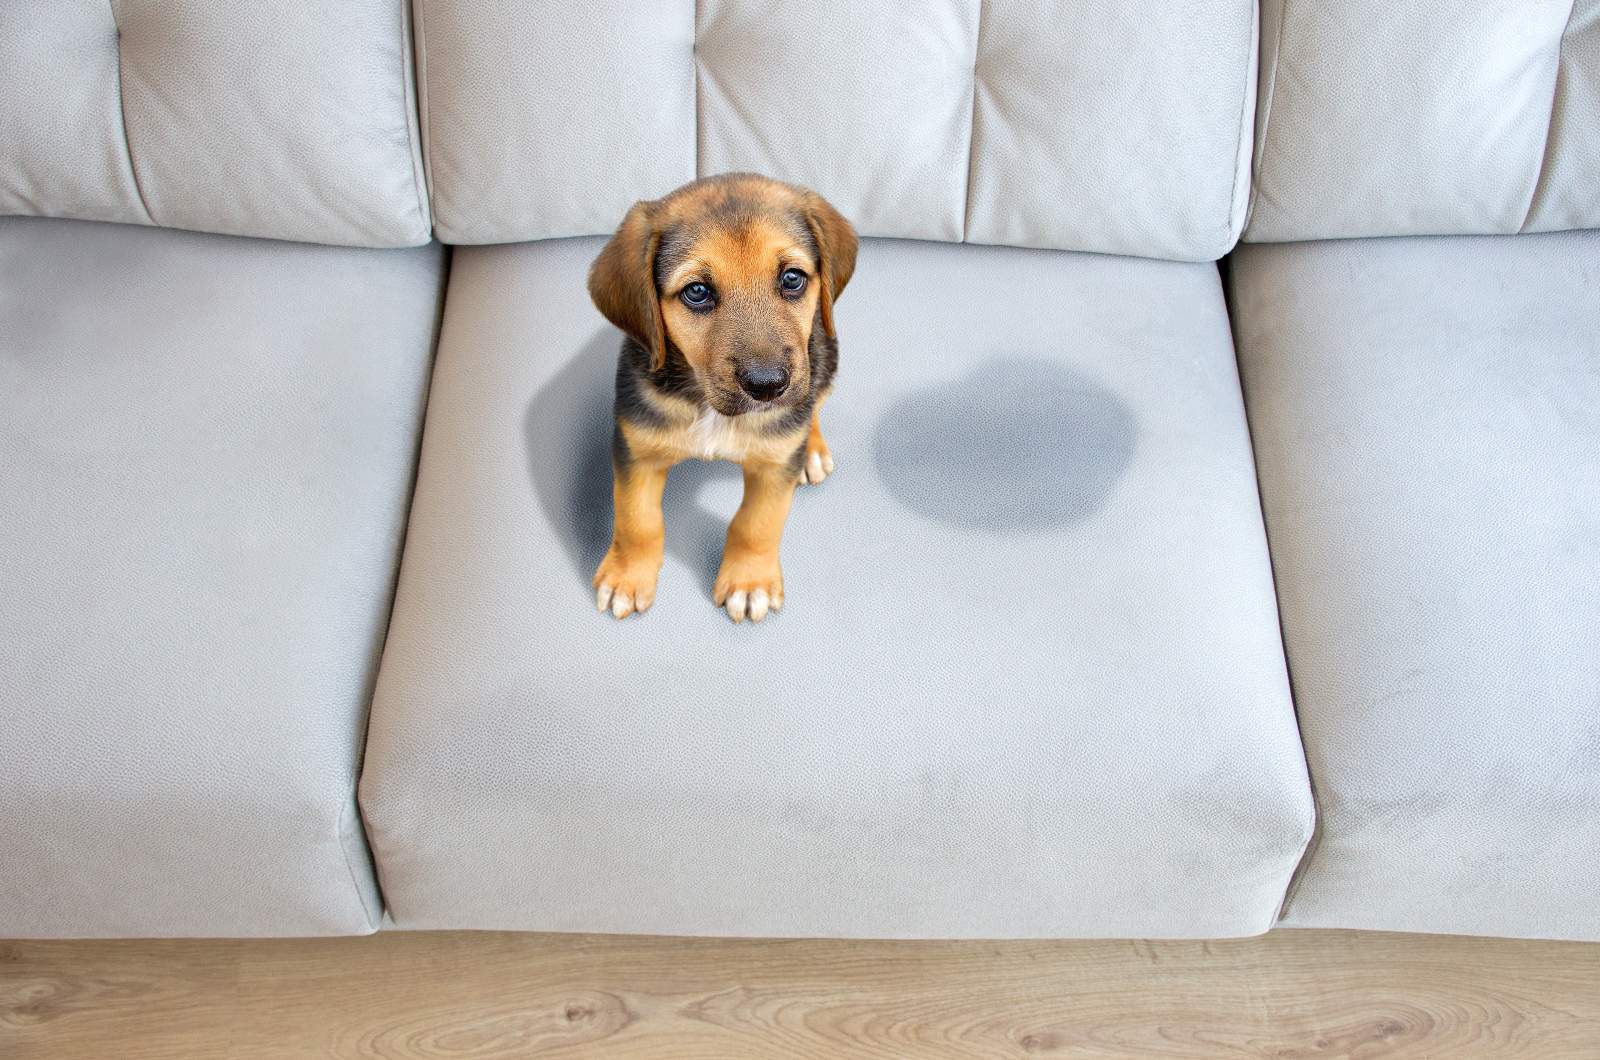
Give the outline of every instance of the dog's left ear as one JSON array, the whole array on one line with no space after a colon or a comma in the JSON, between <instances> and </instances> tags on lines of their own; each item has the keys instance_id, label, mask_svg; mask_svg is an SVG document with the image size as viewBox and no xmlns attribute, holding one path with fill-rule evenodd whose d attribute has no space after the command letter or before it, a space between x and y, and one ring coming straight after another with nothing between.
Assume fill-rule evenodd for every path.
<instances>
[{"instance_id":1,"label":"dog's left ear","mask_svg":"<svg viewBox=\"0 0 1600 1060\"><path fill-rule=\"evenodd\" d=\"M833 303L840 295L853 274L858 248L858 238L854 229L836 209L815 193L807 193L802 204L802 210L819 254L818 266L821 280L820 303L823 327L829 339L836 338L833 316Z\"/></svg>"},{"instance_id":2,"label":"dog's left ear","mask_svg":"<svg viewBox=\"0 0 1600 1060\"><path fill-rule=\"evenodd\" d=\"M638 342L649 353L651 370L660 370L666 363L666 328L654 277L655 263L662 235L655 218L657 202L640 200L630 209L621 225L592 264L588 279L588 288L594 303L607 320Z\"/></svg>"}]
</instances>

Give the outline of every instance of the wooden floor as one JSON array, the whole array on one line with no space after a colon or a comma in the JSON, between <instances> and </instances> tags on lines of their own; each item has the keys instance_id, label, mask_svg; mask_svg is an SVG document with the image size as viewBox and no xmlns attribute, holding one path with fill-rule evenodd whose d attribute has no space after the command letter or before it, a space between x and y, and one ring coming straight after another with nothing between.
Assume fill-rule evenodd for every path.
<instances>
[{"instance_id":1,"label":"wooden floor","mask_svg":"<svg viewBox=\"0 0 1600 1060\"><path fill-rule=\"evenodd\" d=\"M1600 1058L1600 945L1282 930L1262 939L1223 942L895 943L737 941L488 934L386 934L357 940L0 942L0 1059L141 1060L385 1057L472 1060L487 1058L820 1058L1191 1057L1352 1058Z\"/></svg>"}]
</instances>

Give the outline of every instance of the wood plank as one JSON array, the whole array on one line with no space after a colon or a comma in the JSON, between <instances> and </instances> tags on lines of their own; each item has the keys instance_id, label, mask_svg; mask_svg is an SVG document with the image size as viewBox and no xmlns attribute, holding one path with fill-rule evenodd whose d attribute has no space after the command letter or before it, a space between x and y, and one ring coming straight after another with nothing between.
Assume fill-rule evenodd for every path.
<instances>
[{"instance_id":1,"label":"wood plank","mask_svg":"<svg viewBox=\"0 0 1600 1060\"><path fill-rule=\"evenodd\" d=\"M180 1057L222 1056L226 1051L228 1025L222 1014L237 996L238 959L235 944L210 942L101 940L77 942L0 942L0 1059L9 1060L74 1057L131 1060L173 1060Z\"/></svg>"},{"instance_id":2,"label":"wood plank","mask_svg":"<svg viewBox=\"0 0 1600 1060\"><path fill-rule=\"evenodd\" d=\"M368 1057L485 1060L504 1058L747 1058L761 1060L1084 1057L1105 1058L1510 1058L1592 1060L1600 1057L1600 945L1323 931L1279 931L1259 939L1213 942L865 942L677 939L477 933L385 934L360 940L0 942L0 1056L8 1060L98 1060L205 1057L235 1060Z\"/></svg>"}]
</instances>

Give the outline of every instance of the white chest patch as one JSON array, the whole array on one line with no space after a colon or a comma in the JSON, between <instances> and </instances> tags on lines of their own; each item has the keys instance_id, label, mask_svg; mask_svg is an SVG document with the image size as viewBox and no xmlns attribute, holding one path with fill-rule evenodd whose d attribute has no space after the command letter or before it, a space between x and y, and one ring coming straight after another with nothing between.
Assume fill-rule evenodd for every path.
<instances>
[{"instance_id":1,"label":"white chest patch","mask_svg":"<svg viewBox=\"0 0 1600 1060\"><path fill-rule=\"evenodd\" d=\"M693 454L703 460L727 459L737 461L743 460L746 450L746 442L734 418L725 416L713 410L705 409L687 431L688 442Z\"/></svg>"}]
</instances>

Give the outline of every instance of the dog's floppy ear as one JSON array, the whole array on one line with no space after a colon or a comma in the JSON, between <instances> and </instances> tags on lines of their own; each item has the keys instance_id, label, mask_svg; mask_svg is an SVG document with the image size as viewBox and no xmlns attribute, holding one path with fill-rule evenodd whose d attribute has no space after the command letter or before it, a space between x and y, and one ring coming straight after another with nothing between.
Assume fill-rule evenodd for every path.
<instances>
[{"instance_id":1,"label":"dog's floppy ear","mask_svg":"<svg viewBox=\"0 0 1600 1060\"><path fill-rule=\"evenodd\" d=\"M853 228L837 210L815 193L806 193L801 209L818 251L818 267L821 281L820 306L824 331L830 339L836 338L833 316L833 303L840 295L853 274L857 254L858 238Z\"/></svg>"},{"instance_id":2,"label":"dog's floppy ear","mask_svg":"<svg viewBox=\"0 0 1600 1060\"><path fill-rule=\"evenodd\" d=\"M638 342L649 354L652 370L660 370L666 363L666 330L655 281L654 271L661 235L655 216L657 204L652 201L639 201L629 210L621 225L594 261L589 273L588 286L593 302L607 320Z\"/></svg>"}]
</instances>

